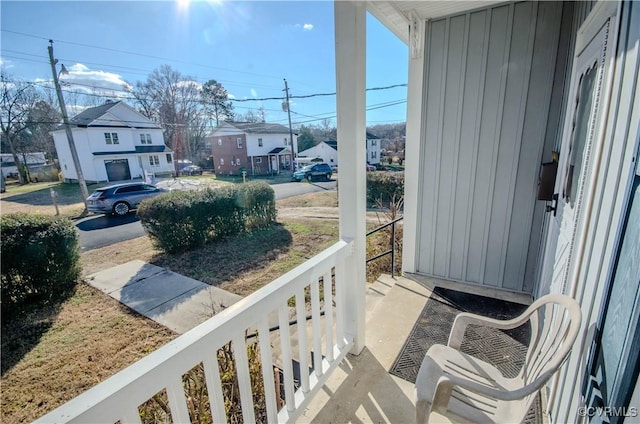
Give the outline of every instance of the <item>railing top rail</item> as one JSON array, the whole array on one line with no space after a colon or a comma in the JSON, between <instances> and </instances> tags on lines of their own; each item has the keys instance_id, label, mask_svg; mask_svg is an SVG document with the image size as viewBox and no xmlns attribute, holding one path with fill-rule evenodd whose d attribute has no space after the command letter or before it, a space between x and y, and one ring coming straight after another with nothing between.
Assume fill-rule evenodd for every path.
<instances>
[{"instance_id":1,"label":"railing top rail","mask_svg":"<svg viewBox=\"0 0 640 424\"><path fill-rule=\"evenodd\" d=\"M366 236L368 236L375 233L380 231L385 228L392 225L401 220L403 220L403 216L400 217L395 219L394 220L380 226L368 232L367 232Z\"/></svg>"},{"instance_id":2,"label":"railing top rail","mask_svg":"<svg viewBox=\"0 0 640 424\"><path fill-rule=\"evenodd\" d=\"M319 276L328 271L340 260L352 253L353 241L340 240L317 255L199 325L120 372L37 420L36 422L78 422L95 419L94 413L101 417L117 417L123 402L143 402L167 386L157 379L157 373L174 375L179 372L183 374L202 361L206 352L214 352L232 339L233 335L256 324L293 294L299 286L304 287L313 276ZM135 391L123 391L130 386L135 386Z\"/></svg>"}]
</instances>

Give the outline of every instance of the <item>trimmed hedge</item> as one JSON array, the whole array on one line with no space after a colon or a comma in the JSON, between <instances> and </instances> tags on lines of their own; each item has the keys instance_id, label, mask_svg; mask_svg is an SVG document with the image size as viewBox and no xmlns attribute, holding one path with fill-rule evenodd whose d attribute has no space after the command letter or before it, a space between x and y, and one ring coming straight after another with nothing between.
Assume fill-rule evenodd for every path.
<instances>
[{"instance_id":1,"label":"trimmed hedge","mask_svg":"<svg viewBox=\"0 0 640 424\"><path fill-rule=\"evenodd\" d=\"M6 313L30 304L54 301L65 295L76 285L80 272L78 234L72 222L65 218L20 213L4 215L0 219L1 230L0 247L2 259L1 284L2 296L2 314Z\"/></svg>"},{"instance_id":2,"label":"trimmed hedge","mask_svg":"<svg viewBox=\"0 0 640 424\"><path fill-rule=\"evenodd\" d=\"M388 204L395 198L396 200L403 197L404 193L404 172L389 172L379 171L377 172L371 172L367 173L367 200L371 205L380 200L383 204Z\"/></svg>"},{"instance_id":3,"label":"trimmed hedge","mask_svg":"<svg viewBox=\"0 0 640 424\"><path fill-rule=\"evenodd\" d=\"M202 191L176 191L167 193L145 200L139 205L137 213L143 225L158 248L169 253L183 252L225 237L243 232L264 228L272 224L276 218L275 196L272 188L264 182L252 182L234 186L230 186L216 189L208 188Z\"/></svg>"}]
</instances>

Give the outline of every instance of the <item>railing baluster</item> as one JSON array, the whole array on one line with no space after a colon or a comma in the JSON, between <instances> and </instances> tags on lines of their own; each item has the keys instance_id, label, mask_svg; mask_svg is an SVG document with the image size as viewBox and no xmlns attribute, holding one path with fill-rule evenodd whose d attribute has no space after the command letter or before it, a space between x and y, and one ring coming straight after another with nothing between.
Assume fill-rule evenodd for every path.
<instances>
[{"instance_id":1,"label":"railing baluster","mask_svg":"<svg viewBox=\"0 0 640 424\"><path fill-rule=\"evenodd\" d=\"M169 406L171 411L172 421L180 423L185 422L190 422L190 419L187 407L184 386L182 380L182 376L175 376L167 386L166 389L169 402Z\"/></svg>"},{"instance_id":2,"label":"railing baluster","mask_svg":"<svg viewBox=\"0 0 640 424\"><path fill-rule=\"evenodd\" d=\"M244 422L249 423L255 422L255 416L252 392L251 387L252 384L248 365L247 348L243 333L234 337L232 343L236 368L242 407L242 411Z\"/></svg>"},{"instance_id":3,"label":"railing baluster","mask_svg":"<svg viewBox=\"0 0 640 424\"><path fill-rule=\"evenodd\" d=\"M277 409L275 387L273 361L271 347L270 333L269 331L268 322L266 319L259 322L259 345L261 356L263 378L267 415L267 422L272 423L277 422Z\"/></svg>"},{"instance_id":4,"label":"railing baluster","mask_svg":"<svg viewBox=\"0 0 640 424\"><path fill-rule=\"evenodd\" d=\"M307 338L307 331L305 299L304 287L299 289L295 299L296 305L296 310L298 333L299 360L301 380L301 386L303 393L309 393L309 372Z\"/></svg>"},{"instance_id":5,"label":"railing baluster","mask_svg":"<svg viewBox=\"0 0 640 424\"><path fill-rule=\"evenodd\" d=\"M345 264L343 260L336 264L335 270L336 292L335 298L336 304L336 343L339 349L341 349L345 346L344 327L345 289L345 272L344 268Z\"/></svg>"},{"instance_id":6,"label":"railing baluster","mask_svg":"<svg viewBox=\"0 0 640 424\"><path fill-rule=\"evenodd\" d=\"M333 306L332 283L332 273L331 270L324 274L324 313L325 325L326 357L329 362L333 362L334 358L333 342Z\"/></svg>"},{"instance_id":7,"label":"railing baluster","mask_svg":"<svg viewBox=\"0 0 640 424\"><path fill-rule=\"evenodd\" d=\"M211 354L207 355L203 361L203 364L206 384L210 402L210 411L214 423L223 423L227 422L225 409L224 405L223 390L220 378L219 364L217 358L217 351L215 351Z\"/></svg>"},{"instance_id":8,"label":"railing baluster","mask_svg":"<svg viewBox=\"0 0 640 424\"><path fill-rule=\"evenodd\" d=\"M283 368L285 392L285 401L287 410L291 412L295 410L294 397L293 371L292 367L291 348L289 328L288 311L286 304L279 308L279 320Z\"/></svg>"},{"instance_id":9,"label":"railing baluster","mask_svg":"<svg viewBox=\"0 0 640 424\"><path fill-rule=\"evenodd\" d=\"M321 324L319 292L319 286L318 277L315 277L310 287L311 291L312 322L313 333L314 354L314 367L315 373L318 377L322 375L322 345L321 341L322 337Z\"/></svg>"}]
</instances>

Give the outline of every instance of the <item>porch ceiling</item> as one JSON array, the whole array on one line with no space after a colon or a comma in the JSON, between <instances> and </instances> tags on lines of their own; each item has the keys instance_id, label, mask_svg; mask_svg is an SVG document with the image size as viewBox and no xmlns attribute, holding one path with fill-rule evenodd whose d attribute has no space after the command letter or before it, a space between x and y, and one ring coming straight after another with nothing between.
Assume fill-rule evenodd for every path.
<instances>
[{"instance_id":1,"label":"porch ceiling","mask_svg":"<svg viewBox=\"0 0 640 424\"><path fill-rule=\"evenodd\" d=\"M485 7L495 4L504 3L504 0L476 1L465 1L467 0L453 1L450 0L446 1L371 1L367 2L367 10L405 43L408 44L409 36L409 17L412 12L420 19L427 20L438 18Z\"/></svg>"}]
</instances>

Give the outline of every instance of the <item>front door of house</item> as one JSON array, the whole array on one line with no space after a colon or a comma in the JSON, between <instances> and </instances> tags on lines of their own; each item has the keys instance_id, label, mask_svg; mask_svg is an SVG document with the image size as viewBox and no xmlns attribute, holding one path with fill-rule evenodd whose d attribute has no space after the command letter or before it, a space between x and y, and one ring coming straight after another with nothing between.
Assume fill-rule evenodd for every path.
<instances>
[{"instance_id":1,"label":"front door of house","mask_svg":"<svg viewBox=\"0 0 640 424\"><path fill-rule=\"evenodd\" d=\"M640 352L638 348L640 344L640 166L638 164L621 238L618 247L615 268L611 278L605 311L598 323L595 337L591 349L588 367L589 375L583 388L583 399L592 422L603 422L618 423L623 421L626 416L636 420L639 412L627 408L639 371Z\"/></svg>"},{"instance_id":2,"label":"front door of house","mask_svg":"<svg viewBox=\"0 0 640 424\"><path fill-rule=\"evenodd\" d=\"M559 292L575 296L575 288L570 281L572 260L577 255L579 250L582 213L590 198L589 191L593 184L589 181L593 178L595 158L600 147L605 121L606 109L605 105L609 88L608 79L610 72L612 41L610 35L614 19L610 12L616 10L609 8L593 15L598 19L590 19L580 28L577 39L561 149L558 176L556 180L555 191L558 196L555 214L551 225L557 232L557 243L553 263L552 292Z\"/></svg>"}]
</instances>

